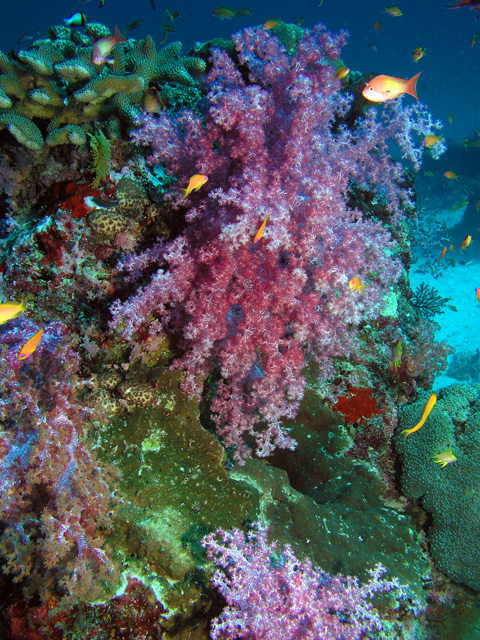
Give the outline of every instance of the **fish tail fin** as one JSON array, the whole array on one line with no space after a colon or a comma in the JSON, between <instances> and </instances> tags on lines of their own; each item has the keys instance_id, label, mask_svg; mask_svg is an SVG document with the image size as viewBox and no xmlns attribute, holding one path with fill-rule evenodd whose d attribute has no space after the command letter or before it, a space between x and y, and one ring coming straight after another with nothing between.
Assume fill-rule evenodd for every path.
<instances>
[{"instance_id":1,"label":"fish tail fin","mask_svg":"<svg viewBox=\"0 0 480 640\"><path fill-rule=\"evenodd\" d=\"M116 42L117 43L126 42L127 40L118 30L117 25L115 24L113 37Z\"/></svg>"},{"instance_id":2,"label":"fish tail fin","mask_svg":"<svg viewBox=\"0 0 480 640\"><path fill-rule=\"evenodd\" d=\"M418 99L417 93L416 92L416 88L417 82L419 77L423 71L423 68L420 72L408 80L406 84L405 93L406 93L412 96L416 99Z\"/></svg>"},{"instance_id":3,"label":"fish tail fin","mask_svg":"<svg viewBox=\"0 0 480 640\"><path fill-rule=\"evenodd\" d=\"M185 199L187 196L189 192L188 193L188 189L182 188L181 190L183 194L182 197L182 199Z\"/></svg>"}]
</instances>

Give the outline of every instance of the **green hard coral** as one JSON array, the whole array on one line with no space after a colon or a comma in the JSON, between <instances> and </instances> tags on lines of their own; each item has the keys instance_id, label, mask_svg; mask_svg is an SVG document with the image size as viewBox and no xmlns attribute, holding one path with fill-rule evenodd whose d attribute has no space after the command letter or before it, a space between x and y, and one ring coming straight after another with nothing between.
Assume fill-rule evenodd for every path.
<instances>
[{"instance_id":1,"label":"green hard coral","mask_svg":"<svg viewBox=\"0 0 480 640\"><path fill-rule=\"evenodd\" d=\"M6 128L22 144L38 152L44 145L43 132L47 131L46 146L53 146L63 144L84 145L87 135L95 131L96 123L102 123L102 127L109 135L118 136L132 128L139 114L143 90L155 84L161 93L165 86L171 98L170 103L189 103L191 107L198 97L195 90L198 78L205 70L206 64L201 58L181 56L181 43L175 42L157 51L153 38L146 36L141 42L130 39L116 46L112 52L112 63L108 65L94 65L91 59L92 41L109 34L109 29L98 23L87 23L85 33L62 25L51 27L47 38L34 41L27 50L8 55L0 52L0 128Z\"/></svg>"},{"instance_id":2,"label":"green hard coral","mask_svg":"<svg viewBox=\"0 0 480 640\"><path fill-rule=\"evenodd\" d=\"M436 404L424 425L417 431L407 436L399 434L402 430L412 428L418 421L427 397L400 410L398 434L395 443L402 460L402 490L407 497L421 500L424 509L433 516L433 525L428 532L430 549L437 567L453 580L480 592L480 385L464 385L456 384L441 391ZM450 449L457 459L443 468L431 458L446 449Z\"/></svg>"}]
</instances>

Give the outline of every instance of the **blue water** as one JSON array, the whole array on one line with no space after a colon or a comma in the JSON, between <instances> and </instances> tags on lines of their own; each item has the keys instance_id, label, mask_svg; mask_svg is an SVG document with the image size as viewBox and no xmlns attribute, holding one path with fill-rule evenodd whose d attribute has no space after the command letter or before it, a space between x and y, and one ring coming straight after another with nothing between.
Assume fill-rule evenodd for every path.
<instances>
[{"instance_id":1,"label":"blue water","mask_svg":"<svg viewBox=\"0 0 480 640\"><path fill-rule=\"evenodd\" d=\"M418 97L428 105L434 116L445 122L445 134L461 140L476 128L480 126L480 84L478 80L480 53L480 39L472 48L471 41L474 33L480 30L477 13L467 8L449 11L443 5L454 4L453 0L405 0L399 3L403 16L393 17L383 12L383 3L378 0L324 0L322 6L318 8L319 0L282 0L232 4L218 0L168 0L166 4L160 0L155 0L157 7L154 11L149 0L107 0L104 7L100 9L98 0L82 3L71 0L3 0L2 5L2 20L0 30L0 49L5 52L27 47L29 43L17 44L18 38L24 34L45 36L48 28L77 11L85 12L91 21L99 21L113 28L115 22L121 28L140 18L144 24L127 35L139 39L149 32L156 40L161 38L160 26L168 21L164 6L182 15L175 23L176 33L170 35L167 42L177 39L183 42L185 52L197 41L204 41L217 37L228 37L232 32L249 25L258 25L273 17L291 23L304 16L303 26L310 27L321 21L332 31L346 29L351 35L344 53L344 61L348 67L364 72L373 71L379 74L409 77L424 69L418 84ZM253 15L221 21L210 13L219 6L251 8ZM412 51L419 46L427 48L427 55L416 64L411 61ZM454 125L448 123L448 112L454 115ZM372 24L378 20L381 26L379 34Z\"/></svg>"}]
</instances>

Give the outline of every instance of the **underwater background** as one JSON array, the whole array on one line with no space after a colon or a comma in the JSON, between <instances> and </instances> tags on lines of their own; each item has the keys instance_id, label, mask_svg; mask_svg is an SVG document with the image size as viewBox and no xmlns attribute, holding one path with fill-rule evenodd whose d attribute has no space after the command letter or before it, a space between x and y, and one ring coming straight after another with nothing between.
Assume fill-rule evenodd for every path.
<instances>
[{"instance_id":1,"label":"underwater background","mask_svg":"<svg viewBox=\"0 0 480 640\"><path fill-rule=\"evenodd\" d=\"M480 3L474 0L383 3L372 0L303 0L221 5L211 1L105 0L19 0L1 7L0 44L0 634L1 640L88 639L323 639L474 640L480 638L480 53ZM368 101L366 87L379 86L381 98Z\"/></svg>"}]
</instances>

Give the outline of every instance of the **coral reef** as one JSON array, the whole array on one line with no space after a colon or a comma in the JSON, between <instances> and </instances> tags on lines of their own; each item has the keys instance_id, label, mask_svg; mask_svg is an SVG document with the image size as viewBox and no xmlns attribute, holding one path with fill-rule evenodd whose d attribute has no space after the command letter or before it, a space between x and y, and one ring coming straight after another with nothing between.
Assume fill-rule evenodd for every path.
<instances>
[{"instance_id":1,"label":"coral reef","mask_svg":"<svg viewBox=\"0 0 480 640\"><path fill-rule=\"evenodd\" d=\"M212 67L205 79L206 101L202 119L189 111L143 118L133 137L137 144L150 147L149 165L161 163L185 185L194 173L206 174L210 180L199 192L184 201L177 190L170 190L166 201L185 218L184 231L153 255L138 255L122 264L123 277L142 286L129 300L112 305L113 325L127 341L133 338L147 353L149 343L165 332L173 337L181 352L173 365L184 372L183 390L200 398L205 380L212 373L211 413L226 447L235 446L234 459L241 460L250 454L242 435L254 435L257 455L268 456L275 447L291 447L295 444L281 428L280 419L294 416L305 387L302 369L309 359L317 361L319 383L330 400L354 383L355 374L337 376L343 362L361 366L359 327L382 317L395 325L395 314L390 310L392 290L401 276L401 265L391 231L401 218L401 204L411 204L403 167L390 161L385 139L400 142L402 153L418 167L421 151L412 144L435 126L423 108L390 106L380 120L372 109L349 128L343 121L352 100L339 92L332 62L337 59L345 34L334 37L318 26L297 42L297 54L290 59L275 38L262 29L248 29L233 36L240 61L248 71L248 82L224 51L213 50ZM383 203L383 221L348 204L353 183ZM365 295L348 290L348 280L356 275L366 281ZM269 218L264 237L256 245L251 240L267 214ZM148 340L138 340L140 333L148 333ZM155 273L146 283L146 270Z\"/></svg>"},{"instance_id":2,"label":"coral reef","mask_svg":"<svg viewBox=\"0 0 480 640\"><path fill-rule=\"evenodd\" d=\"M298 636L310 640L325 638L329 640L358 640L367 633L375 632L377 638L383 638L381 617L370 602L377 594L395 591L399 600L407 600L408 590L395 579L389 581L381 577L386 571L379 563L370 573L370 580L361 587L356 578L330 575L322 570L314 568L309 560L300 563L289 544L278 550L276 543L268 543L266 526L260 521L246 537L244 532L237 529L229 531L220 530L202 539L209 558L218 568L212 576L212 581L229 604L222 612L221 616L212 622L211 640L243 638L258 640L267 637L271 640L281 640Z\"/></svg>"},{"instance_id":3,"label":"coral reef","mask_svg":"<svg viewBox=\"0 0 480 640\"><path fill-rule=\"evenodd\" d=\"M422 428L408 437L401 435L396 436L396 447L402 459L402 489L405 495L414 500L419 500L426 511L432 514L433 524L428 534L430 549L437 567L451 578L476 590L480 590L480 543L479 539L480 515L478 500L480 488L480 385L454 385L440 392L436 405ZM425 401L424 398L399 410L399 431L413 427L418 420ZM432 459L436 454L449 448L457 459L443 468Z\"/></svg>"},{"instance_id":4,"label":"coral reef","mask_svg":"<svg viewBox=\"0 0 480 640\"><path fill-rule=\"evenodd\" d=\"M153 38L147 36L140 42L129 39L113 48L111 65L95 65L91 59L92 41L109 34L108 28L96 23L88 23L84 33L65 26L52 27L46 38L33 41L28 50L20 50L17 55L0 53L0 129L6 128L19 143L38 153L45 147L67 144L85 145L86 135L101 125L110 137L118 137L120 129L131 127L141 112L140 105L143 90L158 84L164 104L183 101L187 104L198 97L192 89L205 69L204 61L196 57L181 56L181 43L175 41L157 52Z\"/></svg>"}]
</instances>

